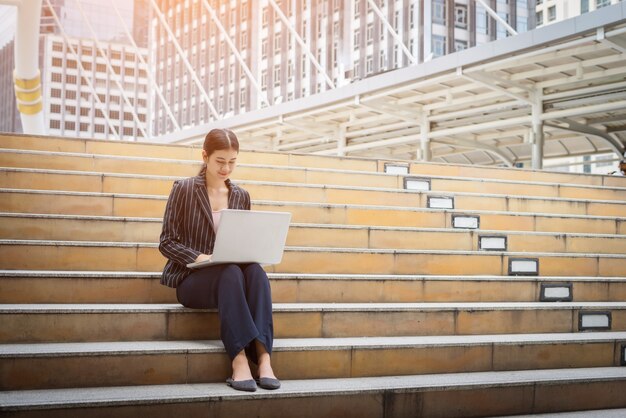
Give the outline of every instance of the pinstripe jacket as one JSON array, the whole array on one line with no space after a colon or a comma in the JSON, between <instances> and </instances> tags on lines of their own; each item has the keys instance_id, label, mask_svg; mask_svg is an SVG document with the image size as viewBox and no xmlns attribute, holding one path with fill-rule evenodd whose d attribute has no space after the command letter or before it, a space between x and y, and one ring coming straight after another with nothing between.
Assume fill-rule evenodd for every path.
<instances>
[{"instance_id":1,"label":"pinstripe jacket","mask_svg":"<svg viewBox=\"0 0 626 418\"><path fill-rule=\"evenodd\" d=\"M206 188L206 165L197 176L175 181L166 206L160 239L159 250L168 259L160 283L174 288L193 271L187 268L186 264L194 262L199 254L212 254L216 236L213 223L212 211ZM227 179L226 184L229 190L228 201L228 209L235 209L250 210L250 197L248 192Z\"/></svg>"}]
</instances>

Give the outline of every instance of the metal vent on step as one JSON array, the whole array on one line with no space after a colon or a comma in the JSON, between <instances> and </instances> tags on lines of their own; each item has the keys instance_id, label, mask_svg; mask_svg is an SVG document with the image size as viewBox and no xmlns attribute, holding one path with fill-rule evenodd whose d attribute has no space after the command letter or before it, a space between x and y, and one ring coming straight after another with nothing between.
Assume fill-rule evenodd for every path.
<instances>
[{"instance_id":1,"label":"metal vent on step","mask_svg":"<svg viewBox=\"0 0 626 418\"><path fill-rule=\"evenodd\" d=\"M400 175L409 174L409 165L407 164L389 163L385 163L384 166L384 172L390 174L396 174Z\"/></svg>"},{"instance_id":2,"label":"metal vent on step","mask_svg":"<svg viewBox=\"0 0 626 418\"><path fill-rule=\"evenodd\" d=\"M443 197L429 196L427 200L427 207L437 209L454 209L454 197Z\"/></svg>"},{"instance_id":3,"label":"metal vent on step","mask_svg":"<svg viewBox=\"0 0 626 418\"><path fill-rule=\"evenodd\" d=\"M453 228L476 229L478 229L480 225L480 216L458 215L452 215L452 224Z\"/></svg>"},{"instance_id":4,"label":"metal vent on step","mask_svg":"<svg viewBox=\"0 0 626 418\"><path fill-rule=\"evenodd\" d=\"M427 191L431 191L431 184L430 179L427 179L415 177L404 177L404 189L406 190Z\"/></svg>"},{"instance_id":5,"label":"metal vent on step","mask_svg":"<svg viewBox=\"0 0 626 418\"><path fill-rule=\"evenodd\" d=\"M579 312L579 331L588 331L609 330L611 329L612 317L611 312L589 311Z\"/></svg>"},{"instance_id":6,"label":"metal vent on step","mask_svg":"<svg viewBox=\"0 0 626 418\"><path fill-rule=\"evenodd\" d=\"M539 260L536 258L509 258L508 275L520 275L535 276L539 274Z\"/></svg>"},{"instance_id":7,"label":"metal vent on step","mask_svg":"<svg viewBox=\"0 0 626 418\"><path fill-rule=\"evenodd\" d=\"M541 283L540 288L540 301L545 302L569 302L573 301L573 296L572 283L555 284Z\"/></svg>"},{"instance_id":8,"label":"metal vent on step","mask_svg":"<svg viewBox=\"0 0 626 418\"><path fill-rule=\"evenodd\" d=\"M479 249L487 251L507 251L507 236L479 236Z\"/></svg>"}]
</instances>

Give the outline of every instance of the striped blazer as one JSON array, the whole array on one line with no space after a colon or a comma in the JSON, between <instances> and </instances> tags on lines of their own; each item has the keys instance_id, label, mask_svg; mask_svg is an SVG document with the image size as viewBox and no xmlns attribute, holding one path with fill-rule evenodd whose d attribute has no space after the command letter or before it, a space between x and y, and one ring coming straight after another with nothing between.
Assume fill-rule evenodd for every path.
<instances>
[{"instance_id":1,"label":"striped blazer","mask_svg":"<svg viewBox=\"0 0 626 418\"><path fill-rule=\"evenodd\" d=\"M193 270L186 268L186 264L194 262L199 254L212 254L216 235L213 223L212 211L206 188L205 174L206 170L206 165L197 176L175 181L166 206L160 239L159 250L168 260L164 269L160 284L176 288ZM227 179L226 184L229 190L228 201L228 209L235 209L250 210L250 197L248 192Z\"/></svg>"}]
</instances>

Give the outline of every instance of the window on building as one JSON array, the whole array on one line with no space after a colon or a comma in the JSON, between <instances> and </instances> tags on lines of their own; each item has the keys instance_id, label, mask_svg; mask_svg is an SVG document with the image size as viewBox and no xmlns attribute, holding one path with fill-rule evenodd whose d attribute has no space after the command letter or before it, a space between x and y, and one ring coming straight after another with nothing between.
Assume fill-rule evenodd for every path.
<instances>
[{"instance_id":1,"label":"window on building","mask_svg":"<svg viewBox=\"0 0 626 418\"><path fill-rule=\"evenodd\" d=\"M360 41L360 30L355 28L353 37L354 36L353 40L354 46L355 51L359 49Z\"/></svg>"},{"instance_id":2,"label":"window on building","mask_svg":"<svg viewBox=\"0 0 626 418\"><path fill-rule=\"evenodd\" d=\"M367 26L367 30L366 35L367 44L370 45L373 43L373 23L369 23Z\"/></svg>"},{"instance_id":3,"label":"window on building","mask_svg":"<svg viewBox=\"0 0 626 418\"><path fill-rule=\"evenodd\" d=\"M75 115L76 113L76 107L74 106L66 106L65 108L66 114Z\"/></svg>"},{"instance_id":4,"label":"window on building","mask_svg":"<svg viewBox=\"0 0 626 418\"><path fill-rule=\"evenodd\" d=\"M261 88L264 89L267 87L267 70L263 70L261 76Z\"/></svg>"},{"instance_id":5,"label":"window on building","mask_svg":"<svg viewBox=\"0 0 626 418\"><path fill-rule=\"evenodd\" d=\"M241 89L240 92L240 106L245 106L246 102L246 89Z\"/></svg>"},{"instance_id":6,"label":"window on building","mask_svg":"<svg viewBox=\"0 0 626 418\"><path fill-rule=\"evenodd\" d=\"M52 58L52 66L55 67L62 67L62 59L60 58Z\"/></svg>"},{"instance_id":7,"label":"window on building","mask_svg":"<svg viewBox=\"0 0 626 418\"><path fill-rule=\"evenodd\" d=\"M133 114L130 112L124 112L124 120L127 121L133 121L134 119Z\"/></svg>"},{"instance_id":8,"label":"window on building","mask_svg":"<svg viewBox=\"0 0 626 418\"><path fill-rule=\"evenodd\" d=\"M81 107L80 110L80 116L89 116L90 113L89 108Z\"/></svg>"},{"instance_id":9,"label":"window on building","mask_svg":"<svg viewBox=\"0 0 626 418\"><path fill-rule=\"evenodd\" d=\"M600 8L608 6L611 4L610 0L597 0L596 4L596 8Z\"/></svg>"},{"instance_id":10,"label":"window on building","mask_svg":"<svg viewBox=\"0 0 626 418\"><path fill-rule=\"evenodd\" d=\"M262 22L263 26L267 26L269 21L268 8L266 7L264 7L262 13Z\"/></svg>"},{"instance_id":11,"label":"window on building","mask_svg":"<svg viewBox=\"0 0 626 418\"><path fill-rule=\"evenodd\" d=\"M467 49L467 41L459 40L455 40L455 51L461 51Z\"/></svg>"},{"instance_id":12,"label":"window on building","mask_svg":"<svg viewBox=\"0 0 626 418\"><path fill-rule=\"evenodd\" d=\"M274 53L276 53L281 50L280 49L281 37L280 33L274 35Z\"/></svg>"},{"instance_id":13,"label":"window on building","mask_svg":"<svg viewBox=\"0 0 626 418\"><path fill-rule=\"evenodd\" d=\"M543 24L543 11L540 11L536 12L536 25L539 26Z\"/></svg>"},{"instance_id":14,"label":"window on building","mask_svg":"<svg viewBox=\"0 0 626 418\"><path fill-rule=\"evenodd\" d=\"M446 40L445 36L433 35L432 42L433 42L432 49L434 56L442 56L446 54Z\"/></svg>"},{"instance_id":15,"label":"window on building","mask_svg":"<svg viewBox=\"0 0 626 418\"><path fill-rule=\"evenodd\" d=\"M129 127L124 127L123 130L123 135L126 136L133 136L133 128Z\"/></svg>"},{"instance_id":16,"label":"window on building","mask_svg":"<svg viewBox=\"0 0 626 418\"><path fill-rule=\"evenodd\" d=\"M115 119L115 120L119 119L120 115L119 111L113 110L109 112L109 118L111 119Z\"/></svg>"},{"instance_id":17,"label":"window on building","mask_svg":"<svg viewBox=\"0 0 626 418\"><path fill-rule=\"evenodd\" d=\"M445 26L445 1L443 0L433 0L433 23L444 24Z\"/></svg>"},{"instance_id":18,"label":"window on building","mask_svg":"<svg viewBox=\"0 0 626 418\"><path fill-rule=\"evenodd\" d=\"M379 58L379 70L381 70L385 68L386 56L384 52L381 52Z\"/></svg>"},{"instance_id":19,"label":"window on building","mask_svg":"<svg viewBox=\"0 0 626 418\"><path fill-rule=\"evenodd\" d=\"M75 100L76 98L76 91L72 90L66 90L65 93L65 98L71 100Z\"/></svg>"},{"instance_id":20,"label":"window on building","mask_svg":"<svg viewBox=\"0 0 626 418\"><path fill-rule=\"evenodd\" d=\"M288 73L287 71L288 82L292 82L293 80L293 75L294 71L293 64L292 60L289 60L287 65Z\"/></svg>"},{"instance_id":21,"label":"window on building","mask_svg":"<svg viewBox=\"0 0 626 418\"><path fill-rule=\"evenodd\" d=\"M354 78L359 78L360 76L359 65L359 61L355 61L354 64L353 74Z\"/></svg>"},{"instance_id":22,"label":"window on building","mask_svg":"<svg viewBox=\"0 0 626 418\"><path fill-rule=\"evenodd\" d=\"M279 65L275 65L273 71L273 77L274 87L276 87L280 86L280 67Z\"/></svg>"},{"instance_id":23,"label":"window on building","mask_svg":"<svg viewBox=\"0 0 626 418\"><path fill-rule=\"evenodd\" d=\"M548 20L550 21L554 21L556 18L556 8L557 7L553 6L548 9Z\"/></svg>"},{"instance_id":24,"label":"window on building","mask_svg":"<svg viewBox=\"0 0 626 418\"><path fill-rule=\"evenodd\" d=\"M87 71L91 71L92 67L92 63L83 61L81 61L81 63L83 67L83 69Z\"/></svg>"},{"instance_id":25,"label":"window on building","mask_svg":"<svg viewBox=\"0 0 626 418\"><path fill-rule=\"evenodd\" d=\"M117 60L121 59L121 53L118 51L112 51L111 54L111 58Z\"/></svg>"},{"instance_id":26,"label":"window on building","mask_svg":"<svg viewBox=\"0 0 626 418\"><path fill-rule=\"evenodd\" d=\"M72 130L72 131L76 129L76 123L72 121L66 121L64 125L66 131L67 130Z\"/></svg>"},{"instance_id":27,"label":"window on building","mask_svg":"<svg viewBox=\"0 0 626 418\"><path fill-rule=\"evenodd\" d=\"M53 44L53 51L62 52L63 52L64 48L63 49L63 44L55 42Z\"/></svg>"},{"instance_id":28,"label":"window on building","mask_svg":"<svg viewBox=\"0 0 626 418\"><path fill-rule=\"evenodd\" d=\"M580 5L581 3L581 13L585 13L589 12L589 0L581 0Z\"/></svg>"},{"instance_id":29,"label":"window on building","mask_svg":"<svg viewBox=\"0 0 626 418\"><path fill-rule=\"evenodd\" d=\"M81 132L88 132L89 130L89 124L87 123L80 123L79 128Z\"/></svg>"},{"instance_id":30,"label":"window on building","mask_svg":"<svg viewBox=\"0 0 626 418\"><path fill-rule=\"evenodd\" d=\"M50 112L55 114L59 114L61 111L61 106L58 104L51 104L50 107Z\"/></svg>"},{"instance_id":31,"label":"window on building","mask_svg":"<svg viewBox=\"0 0 626 418\"><path fill-rule=\"evenodd\" d=\"M53 129L60 129L60 121L58 120L50 120L50 128Z\"/></svg>"},{"instance_id":32,"label":"window on building","mask_svg":"<svg viewBox=\"0 0 626 418\"><path fill-rule=\"evenodd\" d=\"M73 69L77 68L77 62L74 60L67 60L66 63L67 68L69 68Z\"/></svg>"},{"instance_id":33,"label":"window on building","mask_svg":"<svg viewBox=\"0 0 626 418\"><path fill-rule=\"evenodd\" d=\"M66 75L66 83L67 83L75 85L77 84L77 77L74 75Z\"/></svg>"},{"instance_id":34,"label":"window on building","mask_svg":"<svg viewBox=\"0 0 626 418\"><path fill-rule=\"evenodd\" d=\"M268 43L267 39L263 39L262 42L262 59L266 59L267 57L267 51Z\"/></svg>"},{"instance_id":35,"label":"window on building","mask_svg":"<svg viewBox=\"0 0 626 418\"><path fill-rule=\"evenodd\" d=\"M355 1L354 4L354 17L357 18L359 17L360 13L360 1Z\"/></svg>"},{"instance_id":36,"label":"window on building","mask_svg":"<svg viewBox=\"0 0 626 418\"><path fill-rule=\"evenodd\" d=\"M477 7L476 12L476 29L477 33L486 35L489 34L489 17L486 12L484 8L480 7Z\"/></svg>"},{"instance_id":37,"label":"window on building","mask_svg":"<svg viewBox=\"0 0 626 418\"><path fill-rule=\"evenodd\" d=\"M455 7L455 27L466 29L467 27L467 7L466 5L456 4Z\"/></svg>"},{"instance_id":38,"label":"window on building","mask_svg":"<svg viewBox=\"0 0 626 418\"><path fill-rule=\"evenodd\" d=\"M54 82L62 82L62 75L58 73L52 73L51 76L51 81Z\"/></svg>"},{"instance_id":39,"label":"window on building","mask_svg":"<svg viewBox=\"0 0 626 418\"><path fill-rule=\"evenodd\" d=\"M125 68L124 73L127 76L134 76L135 74L134 68L127 68L129 67Z\"/></svg>"},{"instance_id":40,"label":"window on building","mask_svg":"<svg viewBox=\"0 0 626 418\"><path fill-rule=\"evenodd\" d=\"M104 125L98 124L96 124L95 127L94 131L97 133L103 133L105 132Z\"/></svg>"},{"instance_id":41,"label":"window on building","mask_svg":"<svg viewBox=\"0 0 626 418\"><path fill-rule=\"evenodd\" d=\"M372 73L373 73L373 58L372 56L368 56L366 60L366 72L368 75Z\"/></svg>"}]
</instances>

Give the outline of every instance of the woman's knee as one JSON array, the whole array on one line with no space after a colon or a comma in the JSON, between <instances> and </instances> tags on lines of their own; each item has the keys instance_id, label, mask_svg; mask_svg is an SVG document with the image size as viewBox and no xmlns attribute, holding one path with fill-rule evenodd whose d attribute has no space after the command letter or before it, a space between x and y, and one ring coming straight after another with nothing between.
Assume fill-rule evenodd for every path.
<instances>
[{"instance_id":1,"label":"woman's knee","mask_svg":"<svg viewBox=\"0 0 626 418\"><path fill-rule=\"evenodd\" d=\"M222 287L224 286L229 287L233 286L243 288L244 280L244 274L240 267L235 264L229 264L224 266L220 276L220 281L219 286Z\"/></svg>"}]
</instances>

